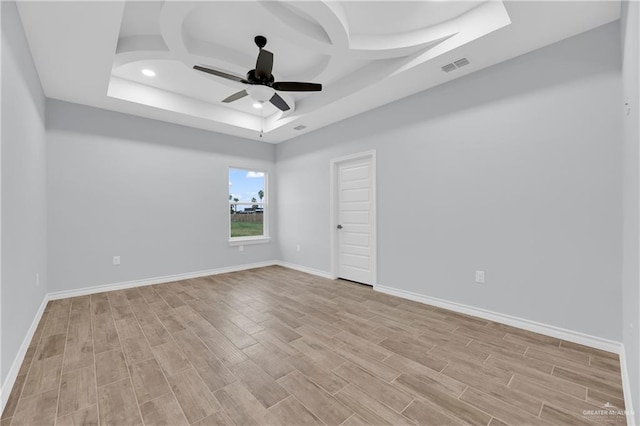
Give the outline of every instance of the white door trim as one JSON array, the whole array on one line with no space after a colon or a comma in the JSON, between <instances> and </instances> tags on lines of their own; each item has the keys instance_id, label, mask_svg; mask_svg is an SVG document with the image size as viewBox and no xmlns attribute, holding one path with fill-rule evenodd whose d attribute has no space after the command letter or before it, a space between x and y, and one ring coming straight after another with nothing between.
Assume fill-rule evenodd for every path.
<instances>
[{"instance_id":1,"label":"white door trim","mask_svg":"<svg viewBox=\"0 0 640 426\"><path fill-rule=\"evenodd\" d=\"M345 162L360 159L371 159L372 181L371 180L372 190L372 236L371 240L372 246L372 256L371 254L372 266L373 286L377 285L377 195L376 150L370 150L333 159L330 162L330 175L331 179L330 192L330 210L331 214L330 225L331 257L331 275L333 279L338 279L338 240L337 235L338 215L338 190L337 192L338 178L337 173L339 164Z\"/></svg>"}]
</instances>

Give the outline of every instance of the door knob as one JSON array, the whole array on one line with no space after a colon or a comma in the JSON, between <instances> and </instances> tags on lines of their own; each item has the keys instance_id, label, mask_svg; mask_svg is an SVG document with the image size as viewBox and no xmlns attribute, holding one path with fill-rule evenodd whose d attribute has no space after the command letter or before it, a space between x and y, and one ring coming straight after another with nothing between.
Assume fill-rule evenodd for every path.
<instances>
[{"instance_id":1,"label":"door knob","mask_svg":"<svg viewBox=\"0 0 640 426\"><path fill-rule=\"evenodd\" d=\"M337 224L337 229L343 229L343 226L339 224L338 226Z\"/></svg>"}]
</instances>

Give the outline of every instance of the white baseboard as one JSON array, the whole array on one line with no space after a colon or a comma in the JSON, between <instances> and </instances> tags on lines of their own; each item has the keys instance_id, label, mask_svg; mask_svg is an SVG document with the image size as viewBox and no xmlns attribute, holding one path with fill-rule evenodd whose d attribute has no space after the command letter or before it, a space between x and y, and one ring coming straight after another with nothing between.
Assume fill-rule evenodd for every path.
<instances>
[{"instance_id":1,"label":"white baseboard","mask_svg":"<svg viewBox=\"0 0 640 426\"><path fill-rule=\"evenodd\" d=\"M391 287L377 285L373 287L377 291L426 304L485 319L553 337L618 354L622 353L622 343L575 331L516 317L475 307L432 297Z\"/></svg>"},{"instance_id":2,"label":"white baseboard","mask_svg":"<svg viewBox=\"0 0 640 426\"><path fill-rule=\"evenodd\" d=\"M145 279L135 280L125 282L108 284L89 287L78 289L48 293L49 300L53 300L86 295L104 292L131 288L158 284L171 282L202 277L240 271L257 268L276 265L278 261L266 261L256 263L239 265L208 270L199 271L165 276Z\"/></svg>"},{"instance_id":3,"label":"white baseboard","mask_svg":"<svg viewBox=\"0 0 640 426\"><path fill-rule=\"evenodd\" d=\"M276 261L275 264L280 266L302 272L328 279L335 279L331 273L311 268L291 263L282 261Z\"/></svg>"},{"instance_id":4,"label":"white baseboard","mask_svg":"<svg viewBox=\"0 0 640 426\"><path fill-rule=\"evenodd\" d=\"M619 354L623 392L627 422L627 425L632 426L637 426L638 424L635 419L634 404L633 404L631 384L629 378L626 357L626 353L623 345Z\"/></svg>"},{"instance_id":5,"label":"white baseboard","mask_svg":"<svg viewBox=\"0 0 640 426\"><path fill-rule=\"evenodd\" d=\"M46 294L28 330L28 331L8 373L6 378L0 389L1 400L0 413L3 412L12 389L14 385L29 346L41 319L49 299Z\"/></svg>"}]
</instances>

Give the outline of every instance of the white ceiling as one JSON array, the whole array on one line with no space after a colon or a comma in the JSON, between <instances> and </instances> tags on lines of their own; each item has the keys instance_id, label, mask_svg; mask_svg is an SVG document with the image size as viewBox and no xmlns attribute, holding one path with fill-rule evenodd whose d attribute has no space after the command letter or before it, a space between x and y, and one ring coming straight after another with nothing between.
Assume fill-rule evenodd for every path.
<instances>
[{"instance_id":1,"label":"white ceiling","mask_svg":"<svg viewBox=\"0 0 640 426\"><path fill-rule=\"evenodd\" d=\"M418 92L618 19L621 11L619 1L463 1L435 0L431 1L306 1L295 2L265 1L203 2L170 1L110 2L74 1L19 2L19 11L46 96L58 99L258 140L261 129L266 142L277 143ZM323 84L323 92L305 93L278 92L292 108L284 114L267 102L262 110L254 109L250 96L228 104L220 101L247 86L193 70L193 65L203 65L244 77L247 71L254 68L258 50L252 39L258 34L268 37L266 49L274 53L273 73L277 81L311 81ZM440 67L464 57L471 63L447 74ZM145 68L156 72L152 78L140 73ZM300 132L293 129L301 124L307 127Z\"/></svg>"}]
</instances>

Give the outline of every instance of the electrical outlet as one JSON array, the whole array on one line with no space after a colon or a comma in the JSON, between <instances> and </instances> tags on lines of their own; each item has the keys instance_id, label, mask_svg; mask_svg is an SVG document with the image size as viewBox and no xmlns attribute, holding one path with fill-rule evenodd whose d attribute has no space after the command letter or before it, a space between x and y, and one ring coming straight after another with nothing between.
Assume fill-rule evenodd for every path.
<instances>
[{"instance_id":1,"label":"electrical outlet","mask_svg":"<svg viewBox=\"0 0 640 426\"><path fill-rule=\"evenodd\" d=\"M36 286L39 287L40 285L40 280L39 273L36 273Z\"/></svg>"},{"instance_id":2,"label":"electrical outlet","mask_svg":"<svg viewBox=\"0 0 640 426\"><path fill-rule=\"evenodd\" d=\"M301 247L298 243L296 246L296 251L299 252L301 251Z\"/></svg>"},{"instance_id":3,"label":"electrical outlet","mask_svg":"<svg viewBox=\"0 0 640 426\"><path fill-rule=\"evenodd\" d=\"M485 271L476 271L475 274L475 281L478 283L485 283Z\"/></svg>"},{"instance_id":4,"label":"electrical outlet","mask_svg":"<svg viewBox=\"0 0 640 426\"><path fill-rule=\"evenodd\" d=\"M120 256L113 256L113 265L120 265L121 261Z\"/></svg>"},{"instance_id":5,"label":"electrical outlet","mask_svg":"<svg viewBox=\"0 0 640 426\"><path fill-rule=\"evenodd\" d=\"M244 245L239 245L239 252L244 252Z\"/></svg>"}]
</instances>

